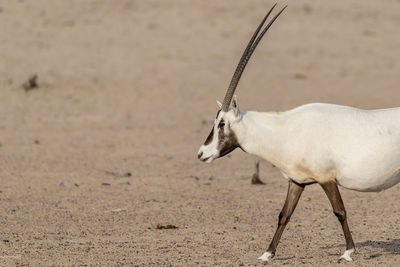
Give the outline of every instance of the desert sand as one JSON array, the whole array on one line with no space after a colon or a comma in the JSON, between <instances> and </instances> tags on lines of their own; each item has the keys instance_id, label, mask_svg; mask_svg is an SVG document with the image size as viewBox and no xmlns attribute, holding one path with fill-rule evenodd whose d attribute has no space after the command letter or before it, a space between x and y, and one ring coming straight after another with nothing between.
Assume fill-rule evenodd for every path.
<instances>
[{"instance_id":1,"label":"desert sand","mask_svg":"<svg viewBox=\"0 0 400 267\"><path fill-rule=\"evenodd\" d=\"M285 199L287 183L278 170L266 162L261 162L261 178L266 185L251 185L255 158L238 150L210 164L197 161L197 151L211 129L217 110L215 100L222 100L236 64L252 32L274 1L146 0L127 0L107 1L1 0L0 8L0 266L59 266L92 265L147 266L265 266L256 259L264 252L274 234L279 212ZM243 76L237 91L240 108L246 110L281 111L312 102L327 102L369 109L400 106L400 0L355 0L321 1L278 1L278 7L289 4L288 8L273 26L256 51ZM307 187L279 245L275 258L265 265L337 266L337 260L345 248L343 233L326 197L318 184ZM357 250L348 266L398 266L400 262L400 185L379 193L362 193L341 189ZM28 78L37 74L37 88L23 87Z\"/></svg>"}]
</instances>

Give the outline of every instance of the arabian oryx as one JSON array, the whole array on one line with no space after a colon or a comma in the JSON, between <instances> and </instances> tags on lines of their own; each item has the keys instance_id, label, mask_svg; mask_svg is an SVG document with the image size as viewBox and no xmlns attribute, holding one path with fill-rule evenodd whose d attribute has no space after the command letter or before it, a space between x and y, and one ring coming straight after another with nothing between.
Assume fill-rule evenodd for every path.
<instances>
[{"instance_id":1,"label":"arabian oryx","mask_svg":"<svg viewBox=\"0 0 400 267\"><path fill-rule=\"evenodd\" d=\"M345 208L337 185L357 191L377 192L393 186L400 181L400 108L373 110L365 110L344 106L317 103L304 105L285 112L260 112L240 110L234 93L242 73L252 54L260 41L272 24L283 11L285 7L261 30L265 22L275 6L275 4L264 18L251 38L238 64L222 104L218 102L219 108L212 130L205 142L198 151L198 157L201 161L209 163L218 158L226 155L238 147L248 153L259 156L277 167L288 181L288 190L286 200L279 216L278 228L267 250L259 259L265 261L273 258L281 236L297 204L305 186L317 183L323 188L343 229L346 242L346 250L339 261L351 261L351 254L355 248L347 221Z\"/></svg>"}]
</instances>

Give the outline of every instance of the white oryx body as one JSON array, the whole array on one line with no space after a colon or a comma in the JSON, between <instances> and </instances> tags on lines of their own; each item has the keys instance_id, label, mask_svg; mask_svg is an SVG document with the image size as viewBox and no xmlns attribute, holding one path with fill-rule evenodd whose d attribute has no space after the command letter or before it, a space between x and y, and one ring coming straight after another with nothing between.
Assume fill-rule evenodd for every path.
<instances>
[{"instance_id":1,"label":"white oryx body","mask_svg":"<svg viewBox=\"0 0 400 267\"><path fill-rule=\"evenodd\" d=\"M279 216L277 229L267 250L259 259L265 261L273 259L282 234L295 209L305 187L310 184L317 183L323 188L342 227L346 242L346 249L339 261L351 261L351 255L355 247L348 224L346 212L338 187L340 185L346 188L359 191L382 191L400 182L400 108L373 110L365 110L344 106L328 104L307 104L285 112L268 112L240 111L234 93L248 61L260 41L277 17L283 12L284 8L264 27L265 23L275 4L264 18L251 38L237 66L223 101L218 112L211 132L199 150L197 155L200 160L208 163L231 152L238 147L251 154L257 155L279 168L288 181L288 191L284 205ZM229 108L232 101L232 109Z\"/></svg>"},{"instance_id":2,"label":"white oryx body","mask_svg":"<svg viewBox=\"0 0 400 267\"><path fill-rule=\"evenodd\" d=\"M271 113L254 112L254 111L243 112L236 118L232 109L225 113L220 112L219 116L225 116L237 138L241 148L247 152L258 156L268 161L280 169L284 176L291 179L300 184L316 182L321 183L334 179L338 184L346 188L359 191L380 191L388 188L400 182L400 108L372 110L363 110L345 106L317 103L304 105L285 112Z\"/></svg>"},{"instance_id":3,"label":"white oryx body","mask_svg":"<svg viewBox=\"0 0 400 267\"><path fill-rule=\"evenodd\" d=\"M335 213L342 225L346 239L346 250L339 260L352 261L350 256L354 249L354 244L347 224L346 213L337 185L353 190L362 191L380 191L388 188L400 182L400 108L369 110L363 110L351 107L329 104L307 104L285 112L269 112L239 111L236 98L233 98L233 108L227 111L219 110L212 130L206 141L199 149L198 156L200 160L210 163L215 159L223 156L239 147L251 154L257 155L276 166L289 181L289 187L286 201L279 218L279 225L274 237L268 249L259 259L267 261L273 257L282 232L295 208L305 186L309 184L318 183L323 187L331 202Z\"/></svg>"}]
</instances>

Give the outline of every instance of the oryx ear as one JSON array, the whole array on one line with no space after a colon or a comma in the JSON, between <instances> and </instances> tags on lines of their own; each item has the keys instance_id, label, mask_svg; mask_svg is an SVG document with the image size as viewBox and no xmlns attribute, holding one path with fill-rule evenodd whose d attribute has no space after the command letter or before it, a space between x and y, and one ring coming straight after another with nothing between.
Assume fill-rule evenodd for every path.
<instances>
[{"instance_id":1,"label":"oryx ear","mask_svg":"<svg viewBox=\"0 0 400 267\"><path fill-rule=\"evenodd\" d=\"M222 103L221 102L217 100L216 102L220 110L222 107Z\"/></svg>"},{"instance_id":2,"label":"oryx ear","mask_svg":"<svg viewBox=\"0 0 400 267\"><path fill-rule=\"evenodd\" d=\"M232 104L232 108L236 117L239 115L239 109L238 104L237 97L235 94L233 97Z\"/></svg>"}]
</instances>

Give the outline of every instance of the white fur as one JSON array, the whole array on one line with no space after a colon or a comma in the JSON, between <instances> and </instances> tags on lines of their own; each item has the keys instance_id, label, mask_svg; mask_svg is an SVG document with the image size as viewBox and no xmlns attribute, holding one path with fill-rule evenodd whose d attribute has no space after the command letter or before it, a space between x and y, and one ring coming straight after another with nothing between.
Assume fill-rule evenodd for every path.
<instances>
[{"instance_id":1,"label":"white fur","mask_svg":"<svg viewBox=\"0 0 400 267\"><path fill-rule=\"evenodd\" d=\"M268 260L272 259L273 256L272 253L267 251L268 252L266 252L261 256L257 259L264 261L270 261Z\"/></svg>"},{"instance_id":2,"label":"white fur","mask_svg":"<svg viewBox=\"0 0 400 267\"><path fill-rule=\"evenodd\" d=\"M232 130L235 134L241 147L247 152L258 156L270 162L281 170L285 177L289 177L299 183L320 182L335 180L340 185L346 188L359 191L380 191L388 188L400 182L400 108L373 110L363 110L350 107L328 104L309 104L284 112L279 113L245 112L241 111L236 117L233 110L226 112L221 111L215 122L215 127L222 118L229 123ZM210 157L207 162L211 162L219 156L217 130L214 128L214 139L209 145L200 147L199 153L203 152L203 158Z\"/></svg>"},{"instance_id":3,"label":"white fur","mask_svg":"<svg viewBox=\"0 0 400 267\"><path fill-rule=\"evenodd\" d=\"M342 256L340 257L339 261L352 261L351 254L352 253L354 252L354 249L348 249L350 250L346 250Z\"/></svg>"}]
</instances>

